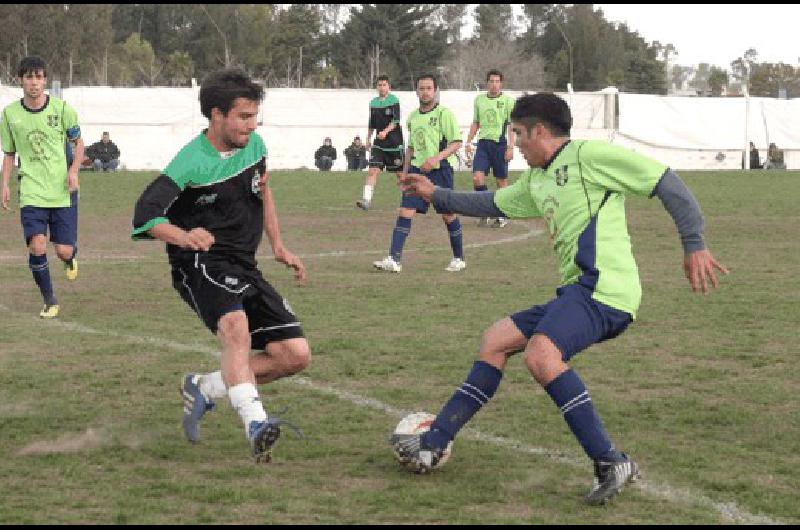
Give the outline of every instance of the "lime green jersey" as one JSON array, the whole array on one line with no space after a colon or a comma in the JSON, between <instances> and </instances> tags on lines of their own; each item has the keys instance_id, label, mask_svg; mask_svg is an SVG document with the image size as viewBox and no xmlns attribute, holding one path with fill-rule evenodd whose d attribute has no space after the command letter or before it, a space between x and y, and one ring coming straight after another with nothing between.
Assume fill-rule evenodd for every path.
<instances>
[{"instance_id":1,"label":"lime green jersey","mask_svg":"<svg viewBox=\"0 0 800 530\"><path fill-rule=\"evenodd\" d=\"M445 149L451 143L461 141L461 135L454 114L451 110L437 104L432 110L423 113L418 108L412 112L407 122L409 131L409 145L413 150L413 157L410 164L420 168L427 159L436 155ZM447 160L452 167L456 165L455 155L451 155ZM437 164L433 169L437 169L441 166Z\"/></svg>"},{"instance_id":2,"label":"lime green jersey","mask_svg":"<svg viewBox=\"0 0 800 530\"><path fill-rule=\"evenodd\" d=\"M0 139L3 151L8 154L15 153L20 156L20 207L31 206L54 208L71 206L67 180L68 169L65 148L67 139L74 140L80 137L77 112L64 101L48 95L46 102L41 109L33 110L26 107L21 99L5 107L0 118Z\"/></svg>"},{"instance_id":3,"label":"lime green jersey","mask_svg":"<svg viewBox=\"0 0 800 530\"><path fill-rule=\"evenodd\" d=\"M579 283L593 291L593 299L635 316L641 300L641 287L628 233L624 206L626 194L649 196L667 169L665 165L624 148L600 141L568 141L545 167L528 169L512 186L498 190L495 195L495 205L510 217L521 218L544 217L558 258L561 285Z\"/></svg>"},{"instance_id":4,"label":"lime green jersey","mask_svg":"<svg viewBox=\"0 0 800 530\"><path fill-rule=\"evenodd\" d=\"M506 129L511 120L510 116L516 100L509 96L501 93L495 97L491 97L487 94L481 94L475 98L473 122L477 122L480 127L479 140L490 140L494 142L506 141Z\"/></svg>"}]
</instances>

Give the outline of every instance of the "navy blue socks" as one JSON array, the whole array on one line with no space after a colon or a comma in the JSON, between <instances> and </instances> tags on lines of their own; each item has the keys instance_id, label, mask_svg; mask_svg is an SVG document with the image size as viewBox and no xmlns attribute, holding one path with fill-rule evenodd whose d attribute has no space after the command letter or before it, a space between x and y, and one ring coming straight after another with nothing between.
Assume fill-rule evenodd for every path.
<instances>
[{"instance_id":1,"label":"navy blue socks","mask_svg":"<svg viewBox=\"0 0 800 530\"><path fill-rule=\"evenodd\" d=\"M33 275L34 280L40 290L45 303L49 305L53 305L58 303L54 294L48 266L47 255L36 256L29 253L29 267Z\"/></svg>"},{"instance_id":2,"label":"navy blue socks","mask_svg":"<svg viewBox=\"0 0 800 530\"><path fill-rule=\"evenodd\" d=\"M400 217L399 215L392 236L390 251L391 257L398 263L401 261L403 248L410 231L412 220L408 218Z\"/></svg>"},{"instance_id":3,"label":"navy blue socks","mask_svg":"<svg viewBox=\"0 0 800 530\"><path fill-rule=\"evenodd\" d=\"M443 449L452 441L458 432L494 395L500 383L503 373L493 366L483 361L476 361L465 382L456 391L442 409L433 423L430 430L422 436L423 445L434 448Z\"/></svg>"},{"instance_id":4,"label":"navy blue socks","mask_svg":"<svg viewBox=\"0 0 800 530\"><path fill-rule=\"evenodd\" d=\"M593 405L587 389L577 374L570 369L560 375L544 387L546 391L561 410L565 420L588 456L593 460L616 461L618 454L609 438Z\"/></svg>"},{"instance_id":5,"label":"navy blue socks","mask_svg":"<svg viewBox=\"0 0 800 530\"><path fill-rule=\"evenodd\" d=\"M459 219L458 218L446 225L449 234L450 242L454 257L463 259L463 244L462 227Z\"/></svg>"}]
</instances>

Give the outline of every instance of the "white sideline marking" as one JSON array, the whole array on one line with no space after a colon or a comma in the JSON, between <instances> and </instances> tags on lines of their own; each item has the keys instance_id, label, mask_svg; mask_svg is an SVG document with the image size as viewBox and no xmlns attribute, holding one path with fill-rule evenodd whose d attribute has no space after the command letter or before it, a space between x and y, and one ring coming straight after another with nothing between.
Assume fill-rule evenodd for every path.
<instances>
[{"instance_id":1,"label":"white sideline marking","mask_svg":"<svg viewBox=\"0 0 800 530\"><path fill-rule=\"evenodd\" d=\"M111 252L106 253L100 252L95 253L91 252L80 252L78 256L80 263L91 263L114 264L131 262L144 263L167 263L167 256L161 253L158 259L152 258L138 254L127 254ZM487 247L526 240L544 234L544 229L529 225L529 230L525 233L484 242L463 245L467 249L473 249ZM386 250L357 250L349 251L341 250L320 253L298 254L301 259L324 258L334 258L351 256L386 255ZM23 263L27 258L27 254L2 253L0 257L0 263L9 262L16 262ZM445 250L452 250L448 247L432 247L416 249L405 249L403 254L416 253L439 252ZM275 257L271 254L257 254L257 260L271 260Z\"/></svg>"},{"instance_id":2,"label":"white sideline marking","mask_svg":"<svg viewBox=\"0 0 800 530\"><path fill-rule=\"evenodd\" d=\"M632 485L650 496L663 499L669 502L700 506L711 509L728 521L740 524L760 524L777 525L783 523L764 515L753 515L732 502L727 503L715 501L691 490L674 487L665 483L657 483L645 480L640 480ZM530 445L515 440L486 433L470 428L465 428L460 437L528 454L544 457L552 461L585 470L589 469L588 462L583 458ZM219 351L204 345L192 345L151 337L143 337L93 329L77 323L62 321L57 319L46 321L35 318L36 323L57 326L72 332L107 336L137 344L152 345L179 351L196 351L219 357ZM400 418L413 411L400 409L386 403L325 384L317 383L304 376L295 376L283 380L284 384L294 384L322 394L330 395L359 406L379 411L395 417ZM0 303L0 311L10 312L9 308Z\"/></svg>"}]
</instances>

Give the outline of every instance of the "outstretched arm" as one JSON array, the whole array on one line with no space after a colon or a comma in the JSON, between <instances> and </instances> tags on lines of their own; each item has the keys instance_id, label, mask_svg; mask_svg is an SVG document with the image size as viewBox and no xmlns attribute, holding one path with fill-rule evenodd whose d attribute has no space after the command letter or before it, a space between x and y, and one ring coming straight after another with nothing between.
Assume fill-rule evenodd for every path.
<instances>
[{"instance_id":1,"label":"outstretched arm","mask_svg":"<svg viewBox=\"0 0 800 530\"><path fill-rule=\"evenodd\" d=\"M701 290L705 293L709 293L708 284L709 279L714 289L719 285L714 269L718 270L724 274L729 274L728 269L715 260L711 252L706 249L703 237L704 222L700 208L694 196L679 177L671 169L664 174L653 192L652 196L658 196L667 211L673 219L679 232L684 251L684 270L694 292Z\"/></svg>"}]
</instances>

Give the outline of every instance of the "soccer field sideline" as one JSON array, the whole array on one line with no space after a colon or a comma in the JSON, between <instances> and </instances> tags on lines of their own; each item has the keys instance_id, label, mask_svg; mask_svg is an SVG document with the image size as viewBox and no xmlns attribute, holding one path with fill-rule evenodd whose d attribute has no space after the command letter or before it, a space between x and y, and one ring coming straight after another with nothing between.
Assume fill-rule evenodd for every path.
<instances>
[{"instance_id":1,"label":"soccer field sideline","mask_svg":"<svg viewBox=\"0 0 800 530\"><path fill-rule=\"evenodd\" d=\"M719 502L693 491L647 480L640 480L632 486L653 497L675 503L700 506L716 512L727 521L739 524L762 524L777 525L783 523L765 515L753 515L732 502ZM573 454L558 453L511 439L483 432L467 427L460 438L486 443L511 450L544 457L554 462L578 468L586 467L584 460ZM315 392L332 396L360 407L369 408L399 418L413 411L402 410L384 402L357 394L329 385L318 383L304 376L295 376L282 380L286 383L310 389ZM44 322L80 334L100 335L124 340L131 343L153 345L179 351L191 350L217 357L219 352L206 346L180 343L156 337L141 337L94 329L75 322L54 320ZM0 303L0 312L17 316L7 307ZM34 319L38 322L39 318L29 317L18 317Z\"/></svg>"}]
</instances>

